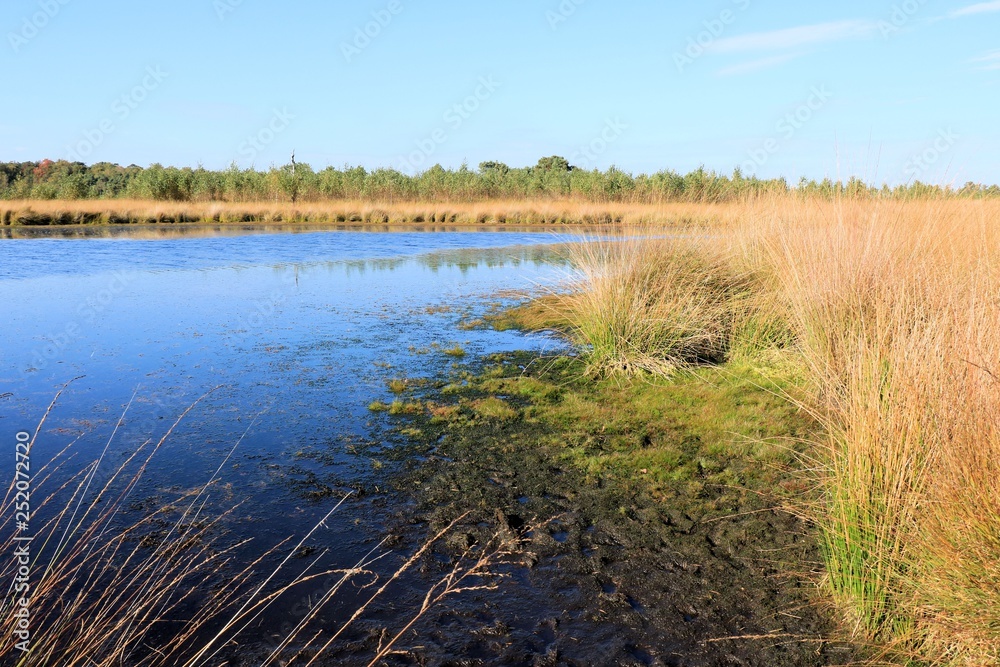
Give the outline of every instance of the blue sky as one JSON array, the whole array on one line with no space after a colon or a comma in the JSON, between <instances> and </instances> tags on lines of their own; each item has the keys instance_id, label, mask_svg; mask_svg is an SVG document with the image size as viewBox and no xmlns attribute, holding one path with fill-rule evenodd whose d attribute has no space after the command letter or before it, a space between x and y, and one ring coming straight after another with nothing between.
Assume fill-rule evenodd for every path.
<instances>
[{"instance_id":1,"label":"blue sky","mask_svg":"<svg viewBox=\"0 0 1000 667\"><path fill-rule=\"evenodd\" d=\"M1000 183L1000 2L924 1L805 3L723 0L696 3L592 0L366 0L361 2L234 0L5 0L0 8L0 66L4 80L0 128L0 160L70 159L222 168L232 163L260 168L287 162L290 151L316 168L333 165L391 166L409 173L439 163L451 167L496 159L514 166L534 164L540 156L558 154L585 168L616 166L630 172L707 168L791 179L858 176L882 182Z\"/></svg>"}]
</instances>

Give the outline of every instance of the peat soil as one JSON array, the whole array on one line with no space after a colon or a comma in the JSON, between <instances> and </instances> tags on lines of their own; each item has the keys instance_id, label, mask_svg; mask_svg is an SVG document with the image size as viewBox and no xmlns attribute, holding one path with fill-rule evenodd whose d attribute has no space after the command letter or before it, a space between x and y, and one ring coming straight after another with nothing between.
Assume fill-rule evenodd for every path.
<instances>
[{"instance_id":1,"label":"peat soil","mask_svg":"<svg viewBox=\"0 0 1000 667\"><path fill-rule=\"evenodd\" d=\"M571 359L545 364L532 355L507 354L490 357L457 384L423 388L389 419L425 454L396 480L396 491L412 498L388 523L397 545L412 548L458 517L465 517L425 558L390 603L367 620L368 638L332 651L330 664L365 664L386 634L377 632L381 620L418 607L425 588L449 571L462 552L473 552L499 535L513 547L492 566L493 576L479 580L493 588L452 595L421 617L382 665L552 665L791 666L847 664L858 658L853 648L837 639L829 608L818 599L815 582L822 558L808 524L778 508L783 503L772 474L755 474L761 463L734 458L726 464L740 484L722 484L702 466L697 436L686 435L682 423L672 433L693 477L652 487L628 474L584 469L559 441L568 425L545 417L547 406L577 399L580 367ZM533 377L531 396L496 394L498 385L477 380L485 376L495 379ZM650 444L648 434L637 428L637 451ZM615 429L629 430L627 414Z\"/></svg>"}]
</instances>

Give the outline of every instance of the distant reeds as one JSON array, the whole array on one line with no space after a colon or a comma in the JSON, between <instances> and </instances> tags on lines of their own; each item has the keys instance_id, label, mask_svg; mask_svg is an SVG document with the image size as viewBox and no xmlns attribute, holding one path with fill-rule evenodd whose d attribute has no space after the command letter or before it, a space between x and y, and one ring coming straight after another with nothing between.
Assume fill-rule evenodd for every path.
<instances>
[{"instance_id":1,"label":"distant reeds","mask_svg":"<svg viewBox=\"0 0 1000 667\"><path fill-rule=\"evenodd\" d=\"M356 226L418 225L437 228L457 226L508 225L586 225L647 224L668 220L677 224L704 223L725 218L732 205L679 203L656 204L600 203L559 200L504 200L446 203L427 201L338 200L292 203L271 201L231 202L171 202L123 199L119 200L0 200L0 226L25 227L68 225L128 225L196 223L203 224L302 224Z\"/></svg>"}]
</instances>

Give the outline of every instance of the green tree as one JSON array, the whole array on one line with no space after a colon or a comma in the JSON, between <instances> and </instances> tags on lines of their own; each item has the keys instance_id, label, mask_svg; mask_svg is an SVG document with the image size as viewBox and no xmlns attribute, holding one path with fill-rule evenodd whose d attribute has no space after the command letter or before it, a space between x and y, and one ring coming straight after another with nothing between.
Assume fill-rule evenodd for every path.
<instances>
[{"instance_id":1,"label":"green tree","mask_svg":"<svg viewBox=\"0 0 1000 667\"><path fill-rule=\"evenodd\" d=\"M573 168L566 159L560 156L553 156L542 158L537 163L536 168L543 171L568 172L572 170Z\"/></svg>"}]
</instances>

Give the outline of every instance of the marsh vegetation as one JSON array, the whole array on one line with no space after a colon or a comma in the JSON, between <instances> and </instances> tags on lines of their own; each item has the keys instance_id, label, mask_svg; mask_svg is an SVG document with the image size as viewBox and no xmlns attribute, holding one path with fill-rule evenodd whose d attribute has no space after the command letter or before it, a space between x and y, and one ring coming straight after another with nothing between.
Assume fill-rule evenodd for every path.
<instances>
[{"instance_id":1,"label":"marsh vegetation","mask_svg":"<svg viewBox=\"0 0 1000 667\"><path fill-rule=\"evenodd\" d=\"M394 483L399 494L410 494L427 538L457 526L443 554L489 544L493 530L515 541L499 572L534 582L508 597L540 609L565 592L580 615L531 629L510 627L500 610L486 620L477 615L487 590L454 607L492 629L426 646L424 656L476 650L497 659L572 656L572 633L605 632L601 651L648 661L668 644L715 665L732 655L767 656L768 664L832 664L852 656L889 664L998 665L1000 589L1000 511L996 491L1000 483L1000 328L995 289L1000 282L1000 207L994 200L951 198L908 201L865 196L822 198L783 194L713 204L520 203L520 210L566 211L553 219L581 219L582 211L610 210L627 235L568 246L566 258L575 268L568 282L502 315L479 313L463 334L485 327L553 330L573 344L573 353L481 355L476 345L428 342L423 358L440 361L438 378L400 377L387 367L376 394L357 404L368 419L385 420L422 455ZM472 219L497 202L448 205ZM216 555L186 542L211 574ZM158 579L175 578L168 560L150 565ZM644 632L616 640L639 616ZM212 526L185 522L185 540ZM424 205L407 203L388 210L413 212ZM370 459L381 473L385 458ZM115 549L134 548L124 537Z\"/></svg>"},{"instance_id":2,"label":"marsh vegetation","mask_svg":"<svg viewBox=\"0 0 1000 667\"><path fill-rule=\"evenodd\" d=\"M996 301L1000 258L996 208L979 201L954 208L935 201L916 206L845 198L830 204L766 199L747 206L732 226L704 228L704 233L667 237L647 229L646 238L587 246L576 255L584 271L576 291L550 297L532 311L535 317L551 314L553 322L579 344L588 372L602 378L649 373L660 376L696 373L708 363L725 373L747 362L772 378L759 383L784 397L820 426L807 436L808 447L797 454L810 482L787 507L816 525L825 567L820 586L836 602L847 635L871 649L875 658L904 663L914 659L934 664L997 664L1000 636L994 610L1000 607L998 484L1000 317Z\"/></svg>"}]
</instances>

